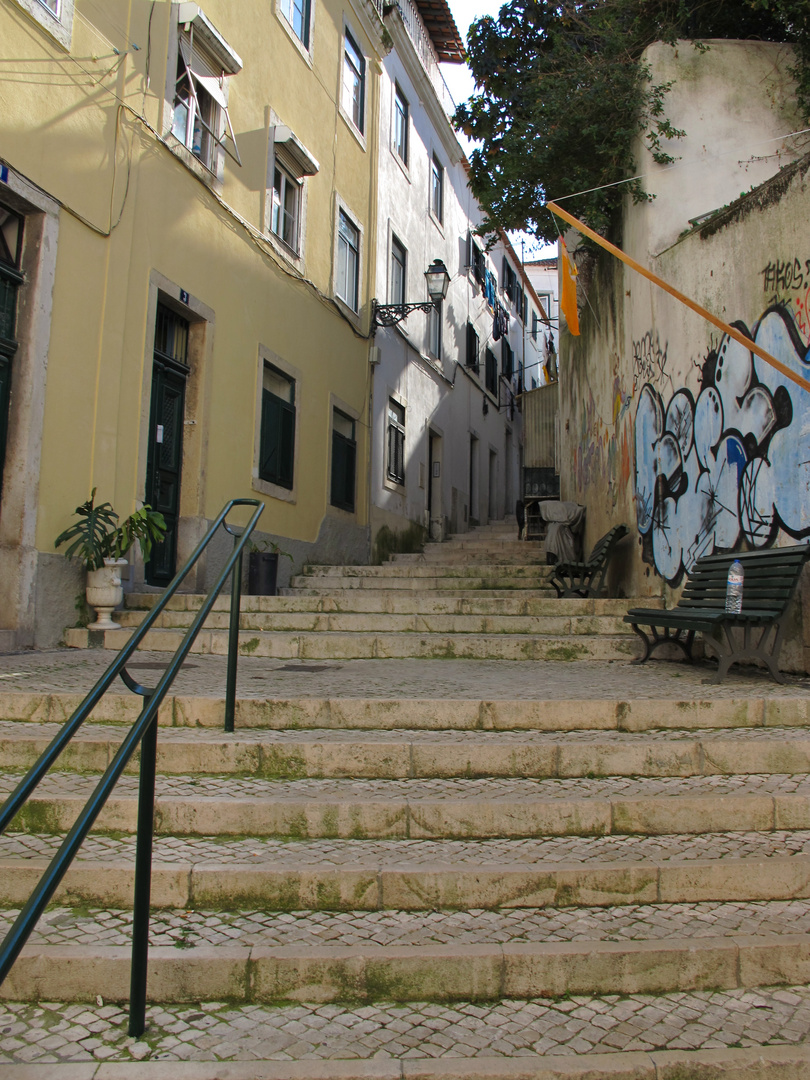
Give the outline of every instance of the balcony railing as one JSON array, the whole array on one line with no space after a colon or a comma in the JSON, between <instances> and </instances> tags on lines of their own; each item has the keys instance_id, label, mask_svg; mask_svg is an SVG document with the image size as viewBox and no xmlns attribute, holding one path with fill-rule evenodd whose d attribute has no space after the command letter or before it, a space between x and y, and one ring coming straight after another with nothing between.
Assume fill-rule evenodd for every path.
<instances>
[{"instance_id":1,"label":"balcony railing","mask_svg":"<svg viewBox=\"0 0 810 1080\"><path fill-rule=\"evenodd\" d=\"M414 0L394 0L417 53L430 79L439 100L447 116L452 117L455 111L455 104L441 72L437 55ZM376 6L381 1L373 0Z\"/></svg>"}]
</instances>

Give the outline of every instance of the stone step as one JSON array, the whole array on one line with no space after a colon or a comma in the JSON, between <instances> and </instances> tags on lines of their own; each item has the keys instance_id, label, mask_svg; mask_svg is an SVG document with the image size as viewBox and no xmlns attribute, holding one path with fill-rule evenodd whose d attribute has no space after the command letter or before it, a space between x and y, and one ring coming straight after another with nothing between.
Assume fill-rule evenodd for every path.
<instances>
[{"instance_id":1,"label":"stone step","mask_svg":"<svg viewBox=\"0 0 810 1080\"><path fill-rule=\"evenodd\" d=\"M327 779L276 781L252 777L158 776L156 791L155 832L164 835L233 835L310 838L475 839L578 835L657 835L714 831L753 831L810 827L810 776L754 775L637 778L365 780ZM68 829L95 786L95 776L52 772L42 782L16 819L13 827L31 831L60 831ZM137 777L123 777L97 819L97 830L132 832L136 823ZM0 794L12 790L19 777L10 771L0 774Z\"/></svg>"},{"instance_id":2,"label":"stone step","mask_svg":"<svg viewBox=\"0 0 810 1080\"><path fill-rule=\"evenodd\" d=\"M151 897L152 907L252 911L509 911L528 908L575 910L579 904L593 913L597 908L644 904L711 904L803 900L810 898L810 830L779 830L767 832L740 832L645 836L574 836L511 840L359 839L281 840L264 837L198 837L156 836ZM135 851L135 835L91 833L55 894L55 902L78 908L103 905L119 909L132 907ZM0 840L0 906L13 907L24 904L62 839L57 833L6 833Z\"/></svg>"},{"instance_id":3,"label":"stone step","mask_svg":"<svg viewBox=\"0 0 810 1080\"><path fill-rule=\"evenodd\" d=\"M664 995L603 996L493 1002L460 1001L449 1004L304 1005L295 1003L266 1006L225 1002L149 1007L147 1039L135 1041L127 1036L127 1007L91 1000L78 1005L57 1001L0 1006L10 1056L20 1054L13 1064L0 1064L2 1080L312 1080L805 1080L810 1073L810 992L805 985L777 988L695 991Z\"/></svg>"},{"instance_id":4,"label":"stone step","mask_svg":"<svg viewBox=\"0 0 810 1080\"><path fill-rule=\"evenodd\" d=\"M326 603L351 599L351 606L346 610L363 610L355 607L355 597L360 604L366 596L382 602L395 604L402 600L408 603L432 602L451 603L460 600L474 601L515 600L521 603L536 601L546 602L557 599L553 588L525 588L521 586L512 586L500 588L478 587L455 587L451 582L458 579L444 579L442 587L429 590L426 585L407 584L407 579L400 580L391 588L357 579L332 579L343 584L332 585L328 588L298 584L293 587L282 587L277 594L281 597L322 597ZM631 602L625 602L624 609L629 609ZM440 595L424 595L431 591ZM654 600L652 606L660 606Z\"/></svg>"},{"instance_id":5,"label":"stone step","mask_svg":"<svg viewBox=\"0 0 810 1080\"><path fill-rule=\"evenodd\" d=\"M462 547L438 550L394 555L383 567L418 566L445 566L449 567L466 566L472 567L493 564L501 566L525 566L533 568L548 568L545 550L525 551L525 545L515 544L516 551L503 545L485 548L478 544L474 548Z\"/></svg>"},{"instance_id":6,"label":"stone step","mask_svg":"<svg viewBox=\"0 0 810 1080\"><path fill-rule=\"evenodd\" d=\"M421 565L399 565L390 563L379 565L349 565L313 564L306 566L298 576L302 579L343 578L376 579L388 585L392 580L421 578L432 579L438 576L462 579L479 578L482 574L482 568L478 566L455 565L446 567ZM546 581L553 570L549 565L500 564L491 560L486 567L487 576L500 575L525 582ZM437 576L437 569L443 572Z\"/></svg>"},{"instance_id":7,"label":"stone step","mask_svg":"<svg viewBox=\"0 0 810 1080\"><path fill-rule=\"evenodd\" d=\"M389 613L319 612L260 612L240 611L240 626L243 631L255 630L279 632L387 634L417 633L422 634L537 634L561 636L568 635L626 635L628 628L621 615L580 615L550 614L542 615ZM163 611L153 625L158 629L187 628L196 616L192 611ZM143 612L125 610L115 619L124 628L136 628L143 620ZM229 612L211 612L204 625L208 629L227 629L229 625Z\"/></svg>"},{"instance_id":8,"label":"stone step","mask_svg":"<svg viewBox=\"0 0 810 1080\"><path fill-rule=\"evenodd\" d=\"M469 591L467 596L427 596L381 590L344 590L346 602L343 595L336 597L317 592L312 599L306 595L307 590L290 590L289 594L274 596L241 596L240 611L244 614L270 613L275 614L300 612L447 615L553 616L568 617L589 615L623 617L630 607L645 604L652 607L661 606L662 602L656 599L558 598L554 596L536 595L536 590L503 591L503 595L496 597L482 596L479 591ZM197 612L205 597L198 594L180 594L173 597L164 610L168 612ZM151 611L160 598L159 594L131 593L125 596L125 610L135 612ZM230 596L221 595L214 603L212 614L230 612Z\"/></svg>"},{"instance_id":9,"label":"stone step","mask_svg":"<svg viewBox=\"0 0 810 1080\"><path fill-rule=\"evenodd\" d=\"M488 634L404 633L276 632L257 629L239 632L240 655L286 659L377 659L382 658L536 660L630 660L641 650L634 633L569 635L504 633ZM97 634L104 649L121 649L132 634L128 629L95 632L79 628L65 630L65 643L68 647L86 649L96 640L90 634ZM192 654L228 654L228 631L203 629L198 635L192 648ZM182 630L152 629L143 638L143 649L159 652L173 652L180 646L183 636Z\"/></svg>"},{"instance_id":10,"label":"stone step","mask_svg":"<svg viewBox=\"0 0 810 1080\"><path fill-rule=\"evenodd\" d=\"M630 698L626 701L597 698L530 699L426 698L395 698L319 697L236 697L235 730L325 729L355 731L440 731L479 732L539 731L557 733L580 731L607 732L685 731L730 728L738 731L787 727L801 729L810 721L810 699L804 694L757 697L745 686L740 696L687 699L660 697ZM0 691L0 719L62 724L81 703L81 693ZM158 714L163 727L224 729L224 703L215 696L177 695L165 700ZM142 708L142 701L132 694L110 692L96 707L93 714L97 721L132 724ZM266 693L274 689L272 678L295 670L310 679L315 668L332 682L340 666L284 665L256 677L256 685ZM156 682L169 659L141 663L134 657L128 668L143 681ZM224 668L225 658L214 658Z\"/></svg>"},{"instance_id":11,"label":"stone step","mask_svg":"<svg viewBox=\"0 0 810 1080\"><path fill-rule=\"evenodd\" d=\"M163 729L158 743L157 772L170 775L201 773L221 775L242 774L269 779L325 778L360 778L381 779L483 777L558 778L609 776L699 776L772 773L801 774L810 772L810 734L804 729L783 728L735 731L706 729L689 732L611 733L609 737L589 731L570 732L563 737L557 732L413 731L409 730L358 732L323 729L283 732L259 729L203 735L196 727ZM110 763L124 736L124 726L86 722L58 760L61 770L102 772ZM60 730L55 723L25 723L0 720L0 769L29 769ZM137 755L129 765L129 772L137 769Z\"/></svg>"},{"instance_id":12,"label":"stone step","mask_svg":"<svg viewBox=\"0 0 810 1080\"><path fill-rule=\"evenodd\" d=\"M790 903L760 904L649 906L621 909L613 920L610 907L594 913L519 911L503 917L495 913L346 913L318 917L249 913L229 916L207 911L167 911L154 917L149 952L148 1000L160 1003L215 1001L268 1004L281 1000L324 1003L345 1002L484 1001L609 994L650 994L802 984L810 979L810 904L794 900ZM129 1000L131 914L111 910L94 915L56 908L45 915L1 987L0 999L86 1001L96 995L115 1003ZM0 919L3 934L10 928L11 918Z\"/></svg>"}]
</instances>

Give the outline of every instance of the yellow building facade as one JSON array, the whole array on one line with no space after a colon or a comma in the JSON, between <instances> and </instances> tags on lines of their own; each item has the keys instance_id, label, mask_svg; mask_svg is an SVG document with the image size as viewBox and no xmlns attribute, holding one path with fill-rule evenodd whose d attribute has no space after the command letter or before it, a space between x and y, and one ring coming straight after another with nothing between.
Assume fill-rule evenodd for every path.
<instances>
[{"instance_id":1,"label":"yellow building facade","mask_svg":"<svg viewBox=\"0 0 810 1080\"><path fill-rule=\"evenodd\" d=\"M163 510L171 528L159 558L133 568L133 582L159 586L168 581L228 498L257 496L267 503L260 527L301 561L365 562L368 550L369 288L373 283L379 69L385 38L380 0L206 0L206 4L137 0L0 0L0 228L0 281L6 322L0 324L5 397L0 403L4 454L0 517L0 629L5 647L51 644L75 617L74 598L81 586L80 572L54 552L53 541L93 488L124 517L144 500ZM221 550L200 567L193 588L210 579Z\"/></svg>"}]
</instances>

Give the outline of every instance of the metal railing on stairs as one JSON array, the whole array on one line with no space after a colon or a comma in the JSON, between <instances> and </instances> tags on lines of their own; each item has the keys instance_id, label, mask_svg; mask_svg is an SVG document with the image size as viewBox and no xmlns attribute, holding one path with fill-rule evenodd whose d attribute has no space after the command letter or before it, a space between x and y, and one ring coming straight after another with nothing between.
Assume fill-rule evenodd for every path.
<instances>
[{"instance_id":1,"label":"metal railing on stairs","mask_svg":"<svg viewBox=\"0 0 810 1080\"><path fill-rule=\"evenodd\" d=\"M119 674L129 690L144 697L145 705L0 946L0 984L6 977L139 744L141 744L135 868L129 1034L137 1038L145 1030L145 1016L158 715L160 707L226 581L232 575L225 709L225 731L233 732L234 726L243 551L264 507L255 499L233 499L224 507L201 542L144 621L0 809L0 834L3 833ZM126 670L126 664L221 526L235 538L233 550L155 688L149 689L139 685ZM238 533L225 521L232 508L249 505L255 508L247 525Z\"/></svg>"}]
</instances>

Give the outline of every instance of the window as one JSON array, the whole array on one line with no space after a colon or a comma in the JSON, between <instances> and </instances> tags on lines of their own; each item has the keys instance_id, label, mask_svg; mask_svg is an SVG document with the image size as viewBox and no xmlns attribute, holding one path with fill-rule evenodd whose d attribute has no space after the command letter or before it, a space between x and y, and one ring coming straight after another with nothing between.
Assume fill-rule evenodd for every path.
<instances>
[{"instance_id":1,"label":"window","mask_svg":"<svg viewBox=\"0 0 810 1080\"><path fill-rule=\"evenodd\" d=\"M355 421L338 409L333 409L331 486L331 503L335 506L351 512L355 510L355 478L356 456Z\"/></svg>"},{"instance_id":2,"label":"window","mask_svg":"<svg viewBox=\"0 0 810 1080\"><path fill-rule=\"evenodd\" d=\"M533 341L537 342L538 328L538 315L536 311L532 308L531 336Z\"/></svg>"},{"instance_id":3,"label":"window","mask_svg":"<svg viewBox=\"0 0 810 1080\"><path fill-rule=\"evenodd\" d=\"M437 359L441 359L442 341L442 327L443 317L442 306L441 303L432 307L428 316L428 351L431 356Z\"/></svg>"},{"instance_id":4,"label":"window","mask_svg":"<svg viewBox=\"0 0 810 1080\"><path fill-rule=\"evenodd\" d=\"M70 49L73 17L74 0L16 0L19 6L25 10L33 19L66 49Z\"/></svg>"},{"instance_id":5,"label":"window","mask_svg":"<svg viewBox=\"0 0 810 1080\"><path fill-rule=\"evenodd\" d=\"M339 215L337 257L336 294L354 311L358 311L359 273L359 230L341 208Z\"/></svg>"},{"instance_id":6,"label":"window","mask_svg":"<svg viewBox=\"0 0 810 1080\"><path fill-rule=\"evenodd\" d=\"M487 390L494 395L497 394L497 362L494 353L487 347L485 355L485 385Z\"/></svg>"},{"instance_id":7,"label":"window","mask_svg":"<svg viewBox=\"0 0 810 1080\"><path fill-rule=\"evenodd\" d=\"M444 169L434 153L432 160L431 169L431 196L430 207L433 214L440 223L443 221L443 191Z\"/></svg>"},{"instance_id":8,"label":"window","mask_svg":"<svg viewBox=\"0 0 810 1080\"><path fill-rule=\"evenodd\" d=\"M181 22L170 132L211 172L217 173L222 151L226 152L241 166L240 159L228 110L226 77L238 73L242 66L241 60L227 45L196 5L178 4L178 18ZM182 22L193 10L194 16L189 22Z\"/></svg>"},{"instance_id":9,"label":"window","mask_svg":"<svg viewBox=\"0 0 810 1080\"><path fill-rule=\"evenodd\" d=\"M516 302L518 288L517 285L517 275L505 257L503 257L501 286L511 304Z\"/></svg>"},{"instance_id":10,"label":"window","mask_svg":"<svg viewBox=\"0 0 810 1080\"><path fill-rule=\"evenodd\" d=\"M405 454L405 408L389 398L387 433L387 476L390 481L399 484L404 484L405 478L404 458Z\"/></svg>"},{"instance_id":11,"label":"window","mask_svg":"<svg viewBox=\"0 0 810 1080\"><path fill-rule=\"evenodd\" d=\"M2 483L9 419L12 359L17 350L16 325L17 293L23 279L21 264L23 229L23 220L21 216L0 204L0 495Z\"/></svg>"},{"instance_id":12,"label":"window","mask_svg":"<svg viewBox=\"0 0 810 1080\"><path fill-rule=\"evenodd\" d=\"M479 246L473 240L470 235L470 264L472 268L474 279L478 285L483 287L485 280L485 258L483 253Z\"/></svg>"},{"instance_id":13,"label":"window","mask_svg":"<svg viewBox=\"0 0 810 1080\"><path fill-rule=\"evenodd\" d=\"M307 50L309 49L310 31L310 13L311 7L310 0L280 0L280 10L296 36Z\"/></svg>"},{"instance_id":14,"label":"window","mask_svg":"<svg viewBox=\"0 0 810 1080\"><path fill-rule=\"evenodd\" d=\"M272 196L271 231L278 237L296 254L299 250L299 229L301 198L301 184L294 179L277 163L274 169L274 176Z\"/></svg>"},{"instance_id":15,"label":"window","mask_svg":"<svg viewBox=\"0 0 810 1080\"><path fill-rule=\"evenodd\" d=\"M503 375L508 378L512 377L514 369L514 353L506 338L502 338L502 361L501 370Z\"/></svg>"},{"instance_id":16,"label":"window","mask_svg":"<svg viewBox=\"0 0 810 1080\"><path fill-rule=\"evenodd\" d=\"M390 286L389 291L390 303L404 305L406 301L406 250L396 237L392 237L391 246Z\"/></svg>"},{"instance_id":17,"label":"window","mask_svg":"<svg viewBox=\"0 0 810 1080\"><path fill-rule=\"evenodd\" d=\"M294 444L295 438L295 382L281 371L264 361L263 372L259 467L259 476L263 480L291 490L293 485Z\"/></svg>"},{"instance_id":18,"label":"window","mask_svg":"<svg viewBox=\"0 0 810 1080\"><path fill-rule=\"evenodd\" d=\"M408 163L409 104L398 85L395 85L393 143L395 152L405 166Z\"/></svg>"},{"instance_id":19,"label":"window","mask_svg":"<svg viewBox=\"0 0 810 1080\"><path fill-rule=\"evenodd\" d=\"M345 112L360 133L364 131L365 59L350 34L346 31L344 39L344 51L342 104Z\"/></svg>"},{"instance_id":20,"label":"window","mask_svg":"<svg viewBox=\"0 0 810 1080\"><path fill-rule=\"evenodd\" d=\"M479 366L479 337L472 323L467 322L467 345L466 366L471 369L478 372Z\"/></svg>"}]
</instances>

